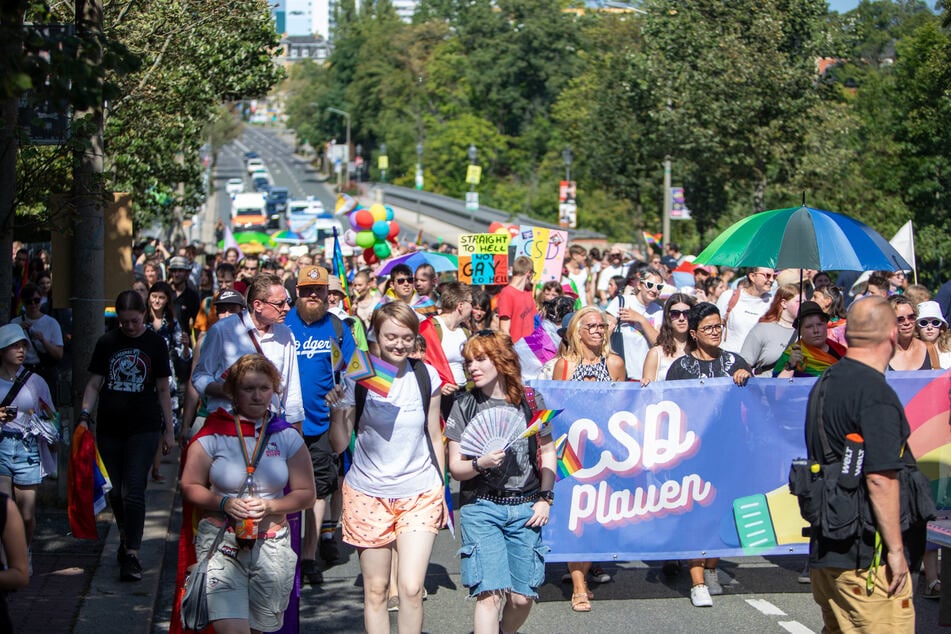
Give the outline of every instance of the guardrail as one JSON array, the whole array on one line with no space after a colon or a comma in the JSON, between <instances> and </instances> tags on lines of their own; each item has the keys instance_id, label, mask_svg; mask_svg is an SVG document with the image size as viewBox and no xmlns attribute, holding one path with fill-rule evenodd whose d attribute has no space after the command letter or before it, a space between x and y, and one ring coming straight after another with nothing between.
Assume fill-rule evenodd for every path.
<instances>
[{"instance_id":1,"label":"guardrail","mask_svg":"<svg viewBox=\"0 0 951 634\"><path fill-rule=\"evenodd\" d=\"M375 185L382 190L385 202L413 211L418 211L422 214L473 233L486 232L488 225L494 222L513 223L555 229L563 229L557 225L522 214L514 214L481 205L477 211L470 212L465 209L465 201L438 194L387 184ZM598 232L580 229L568 229L569 240L606 240L606 236Z\"/></svg>"}]
</instances>

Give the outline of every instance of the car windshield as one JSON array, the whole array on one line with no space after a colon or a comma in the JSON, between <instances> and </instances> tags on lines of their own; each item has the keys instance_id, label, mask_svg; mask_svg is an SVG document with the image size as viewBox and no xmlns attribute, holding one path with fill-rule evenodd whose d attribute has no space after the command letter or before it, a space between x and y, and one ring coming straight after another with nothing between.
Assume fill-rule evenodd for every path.
<instances>
[{"instance_id":1,"label":"car windshield","mask_svg":"<svg viewBox=\"0 0 951 634\"><path fill-rule=\"evenodd\" d=\"M239 216L260 216L262 212L260 209L252 208L246 209L238 209L236 215Z\"/></svg>"}]
</instances>

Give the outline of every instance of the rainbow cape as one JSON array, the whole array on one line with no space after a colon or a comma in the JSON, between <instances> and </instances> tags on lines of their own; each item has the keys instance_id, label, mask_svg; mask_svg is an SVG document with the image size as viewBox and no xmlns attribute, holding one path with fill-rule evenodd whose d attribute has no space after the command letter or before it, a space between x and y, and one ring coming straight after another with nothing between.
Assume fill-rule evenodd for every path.
<instances>
[{"instance_id":1,"label":"rainbow cape","mask_svg":"<svg viewBox=\"0 0 951 634\"><path fill-rule=\"evenodd\" d=\"M338 231L337 227L333 227L333 232L334 236L332 262L332 274L339 279L344 294L343 307L347 313L351 313L351 308L350 293L346 273L346 269L339 241Z\"/></svg>"},{"instance_id":2,"label":"rainbow cape","mask_svg":"<svg viewBox=\"0 0 951 634\"><path fill-rule=\"evenodd\" d=\"M389 393L398 372L398 368L372 355L368 355L370 360L370 364L374 374L369 377L357 380L357 382L374 392L385 398Z\"/></svg>"},{"instance_id":3,"label":"rainbow cape","mask_svg":"<svg viewBox=\"0 0 951 634\"><path fill-rule=\"evenodd\" d=\"M567 440L567 434L564 434L556 440L555 446L557 461L556 482L569 477L582 468L582 464L577 455Z\"/></svg>"},{"instance_id":4,"label":"rainbow cape","mask_svg":"<svg viewBox=\"0 0 951 634\"><path fill-rule=\"evenodd\" d=\"M845 350L836 342L827 339L829 352L810 346L803 341L799 341L803 355L803 361L795 370L794 377L819 377L829 367L845 356ZM777 376L783 369L788 361L793 344L790 344L779 357L773 370L773 375Z\"/></svg>"}]
</instances>

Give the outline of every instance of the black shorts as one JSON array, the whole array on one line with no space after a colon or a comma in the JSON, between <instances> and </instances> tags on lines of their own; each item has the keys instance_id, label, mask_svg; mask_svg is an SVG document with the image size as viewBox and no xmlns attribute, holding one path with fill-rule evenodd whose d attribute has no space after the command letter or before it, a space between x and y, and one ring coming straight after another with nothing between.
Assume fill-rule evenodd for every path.
<instances>
[{"instance_id":1,"label":"black shorts","mask_svg":"<svg viewBox=\"0 0 951 634\"><path fill-rule=\"evenodd\" d=\"M314 476L317 498L325 498L338 490L339 480L339 457L333 451L330 444L329 433L325 433L317 436L303 436L310 453Z\"/></svg>"}]
</instances>

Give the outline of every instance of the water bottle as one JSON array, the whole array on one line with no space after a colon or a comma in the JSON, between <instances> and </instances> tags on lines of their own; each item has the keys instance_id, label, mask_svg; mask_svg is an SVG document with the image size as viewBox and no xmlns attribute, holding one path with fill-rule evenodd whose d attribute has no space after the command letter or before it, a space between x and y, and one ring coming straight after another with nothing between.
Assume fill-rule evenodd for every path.
<instances>
[{"instance_id":1,"label":"water bottle","mask_svg":"<svg viewBox=\"0 0 951 634\"><path fill-rule=\"evenodd\" d=\"M259 520L249 519L236 520L235 531L236 543L242 548L252 548L257 538ZM255 485L252 473L248 473L244 490L240 496L240 499L247 499L256 497Z\"/></svg>"}]
</instances>

